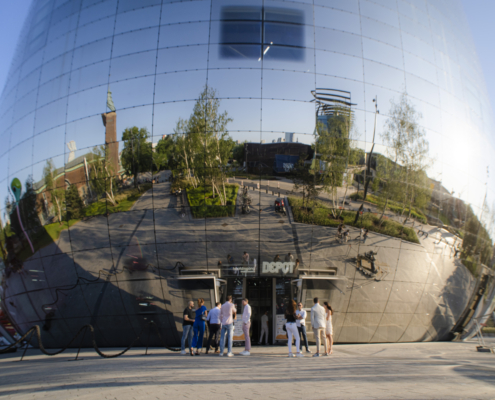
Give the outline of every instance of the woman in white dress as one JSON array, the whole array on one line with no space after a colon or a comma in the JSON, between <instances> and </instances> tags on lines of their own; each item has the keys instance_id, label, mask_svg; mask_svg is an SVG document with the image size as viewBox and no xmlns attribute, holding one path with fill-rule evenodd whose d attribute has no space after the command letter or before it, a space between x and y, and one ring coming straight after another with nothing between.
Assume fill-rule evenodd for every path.
<instances>
[{"instance_id":1,"label":"woman in white dress","mask_svg":"<svg viewBox=\"0 0 495 400\"><path fill-rule=\"evenodd\" d=\"M333 353L332 349L333 341L333 332L332 319L333 311L331 307L328 303L329 302L324 302L325 307L326 311L326 321L325 332L326 336L328 353L324 354L328 356Z\"/></svg>"}]
</instances>

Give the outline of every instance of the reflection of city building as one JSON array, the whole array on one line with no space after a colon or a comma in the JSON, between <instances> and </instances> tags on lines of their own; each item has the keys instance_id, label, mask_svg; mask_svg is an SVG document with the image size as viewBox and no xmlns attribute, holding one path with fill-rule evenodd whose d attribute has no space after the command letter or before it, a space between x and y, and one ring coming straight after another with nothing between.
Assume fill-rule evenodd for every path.
<instances>
[{"instance_id":1,"label":"reflection of city building","mask_svg":"<svg viewBox=\"0 0 495 400\"><path fill-rule=\"evenodd\" d=\"M69 0L34 2L0 101L0 199L2 218L0 242L5 261L0 323L23 334L33 325L40 325L45 346L62 348L85 324L92 324L99 346L128 346L152 318L168 346L180 345L182 313L188 301L204 297L208 309L231 294L240 312L242 296L250 299L254 337L261 332L262 315L268 313L270 342L285 340L284 313L288 301L298 300L309 310L315 296L333 306L335 342L397 342L441 340L470 337L474 316L484 316L494 289L491 267L492 245L485 209L495 196L490 180L486 186L486 167L494 162L493 118L467 29L456 1L442 9L437 1L399 1L389 10L387 2L321 1L248 1L232 0L85 2ZM405 191L397 190L386 214L381 212L382 198L373 203L352 200L347 184L368 182L380 175L380 160L400 170L383 138L391 113L388 105L403 95L423 118L418 120L436 160L427 176L442 176L441 182L426 179L432 191L429 214L450 224L447 230L432 221L405 220L407 200L397 200ZM316 191L316 174L307 174L296 190L291 169L300 162L332 178L317 204L306 202ZM60 195L61 208L67 213L82 209L77 193L84 199L84 218L73 218L74 224L56 224L51 190L58 188L71 197L68 208ZM14 208L9 184L16 178L23 184L21 207ZM53 183L48 191L42 176L49 160L53 160ZM95 149L105 148L99 176L95 178ZM343 214L351 234L340 239L337 228ZM116 185L124 170L135 179ZM336 154L333 139L348 141ZM149 345L164 344L152 333ZM116 112L109 86L120 104ZM109 180L102 164L111 166ZM352 116L352 128L346 125L346 116ZM360 226L373 228L364 236ZM129 136L119 147L125 129ZM375 98L383 108L378 115ZM358 175L370 162L371 169ZM87 334L83 346L91 345ZM264 179L279 174L278 180Z\"/></svg>"},{"instance_id":2,"label":"reflection of city building","mask_svg":"<svg viewBox=\"0 0 495 400\"><path fill-rule=\"evenodd\" d=\"M311 146L302 143L290 142L289 143L280 141L276 143L245 143L244 148L245 162L247 167L247 171L254 173L270 174L274 173L283 174L291 171L300 160L304 161L311 157L312 153Z\"/></svg>"},{"instance_id":3,"label":"reflection of city building","mask_svg":"<svg viewBox=\"0 0 495 400\"><path fill-rule=\"evenodd\" d=\"M83 200L87 202L89 193L89 178L88 167L93 161L93 153L88 153L75 158L66 163L64 167L58 168L53 171L53 187L57 189L67 190L70 185L75 185L78 189L80 195ZM45 181L42 180L34 183L33 187L36 193L38 204L42 204L38 211L39 218L42 224L53 222L50 220L55 216L54 203L52 199L50 191L47 191Z\"/></svg>"},{"instance_id":4,"label":"reflection of city building","mask_svg":"<svg viewBox=\"0 0 495 400\"><path fill-rule=\"evenodd\" d=\"M92 166L95 161L95 155L92 151L77 157L75 156L76 146L76 142L70 141L71 151L68 158L68 162L62 167L56 169L52 172L53 180L53 188L58 189L67 190L70 185L74 185L78 188L79 194L86 205L92 198L90 186L90 175ZM104 146L106 161L109 165L109 171L112 175L117 176L121 173L119 150L119 143L117 139L116 125L117 115L115 111L102 114L103 123L105 127L105 142ZM37 195L38 213L42 225L51 222L56 213L51 193L47 189L44 179L34 183L33 187Z\"/></svg>"}]
</instances>

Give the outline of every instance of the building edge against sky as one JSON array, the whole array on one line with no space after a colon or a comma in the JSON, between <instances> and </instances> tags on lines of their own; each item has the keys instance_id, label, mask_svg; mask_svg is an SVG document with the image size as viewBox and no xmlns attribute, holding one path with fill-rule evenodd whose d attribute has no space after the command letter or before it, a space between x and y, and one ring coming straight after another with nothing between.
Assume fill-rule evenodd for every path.
<instances>
[{"instance_id":1,"label":"building edge against sky","mask_svg":"<svg viewBox=\"0 0 495 400\"><path fill-rule=\"evenodd\" d=\"M42 0L33 3L0 102L0 214L2 230L2 333L7 338L39 324L49 346L56 346L87 323L94 325L99 344L127 345L152 318L170 345L180 342L182 313L188 299L205 298L209 307L229 294L253 299L253 337L259 333L261 313L270 311L270 341L283 340L283 311L291 297L309 307L315 294L335 306L335 342L382 342L442 340L469 336L475 316L489 311L494 291L492 261L494 211L493 172L494 121L480 69L460 3L449 1L324 0L296 1ZM334 238L340 219L348 226L351 240ZM287 216L274 209L277 198L284 200ZM371 230L367 239L360 238L360 227ZM307 189L321 200L307 202Z\"/></svg>"}]
</instances>

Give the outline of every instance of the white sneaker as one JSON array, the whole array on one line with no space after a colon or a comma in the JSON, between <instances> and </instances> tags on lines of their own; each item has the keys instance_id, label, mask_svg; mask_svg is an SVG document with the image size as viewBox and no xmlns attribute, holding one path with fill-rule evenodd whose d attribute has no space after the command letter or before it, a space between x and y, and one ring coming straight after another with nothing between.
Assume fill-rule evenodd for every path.
<instances>
[{"instance_id":1,"label":"white sneaker","mask_svg":"<svg viewBox=\"0 0 495 400\"><path fill-rule=\"evenodd\" d=\"M250 352L248 351L244 351L240 353L240 355L245 356L249 356L250 354Z\"/></svg>"},{"instance_id":2,"label":"white sneaker","mask_svg":"<svg viewBox=\"0 0 495 400\"><path fill-rule=\"evenodd\" d=\"M227 353L227 357L232 357L235 355L232 353Z\"/></svg>"},{"instance_id":3,"label":"white sneaker","mask_svg":"<svg viewBox=\"0 0 495 400\"><path fill-rule=\"evenodd\" d=\"M288 357L291 358L296 357L291 353L289 353Z\"/></svg>"},{"instance_id":4,"label":"white sneaker","mask_svg":"<svg viewBox=\"0 0 495 400\"><path fill-rule=\"evenodd\" d=\"M182 350L180 354L182 355L186 355L187 354L185 350Z\"/></svg>"},{"instance_id":5,"label":"white sneaker","mask_svg":"<svg viewBox=\"0 0 495 400\"><path fill-rule=\"evenodd\" d=\"M297 353L296 356L297 357L303 357L305 356L301 353Z\"/></svg>"}]
</instances>

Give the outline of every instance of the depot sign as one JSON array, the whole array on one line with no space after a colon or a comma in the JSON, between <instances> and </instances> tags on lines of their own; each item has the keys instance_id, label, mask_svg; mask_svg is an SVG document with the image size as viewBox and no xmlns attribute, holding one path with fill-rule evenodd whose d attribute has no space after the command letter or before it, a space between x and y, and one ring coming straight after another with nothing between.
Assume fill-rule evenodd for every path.
<instances>
[{"instance_id":1,"label":"depot sign","mask_svg":"<svg viewBox=\"0 0 495 400\"><path fill-rule=\"evenodd\" d=\"M293 273L295 264L295 262L268 262L264 261L262 265L262 273L277 273L282 272L283 274L292 273Z\"/></svg>"}]
</instances>

